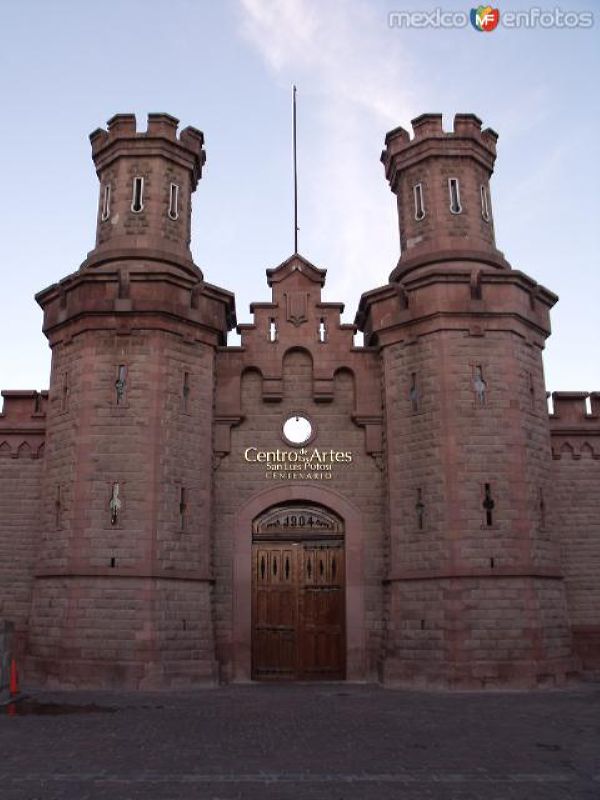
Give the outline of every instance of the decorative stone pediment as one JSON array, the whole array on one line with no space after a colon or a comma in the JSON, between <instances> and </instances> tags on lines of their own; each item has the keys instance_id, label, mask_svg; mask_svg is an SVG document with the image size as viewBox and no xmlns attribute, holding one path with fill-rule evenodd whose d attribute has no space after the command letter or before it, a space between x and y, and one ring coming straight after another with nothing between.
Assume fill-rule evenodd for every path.
<instances>
[{"instance_id":1,"label":"decorative stone pediment","mask_svg":"<svg viewBox=\"0 0 600 800\"><path fill-rule=\"evenodd\" d=\"M312 264L302 256L298 254L294 254L275 268L266 270L268 286L272 286L285 280L291 276L299 273L307 279L307 283L316 283L323 287L325 282L326 270L318 268Z\"/></svg>"}]
</instances>

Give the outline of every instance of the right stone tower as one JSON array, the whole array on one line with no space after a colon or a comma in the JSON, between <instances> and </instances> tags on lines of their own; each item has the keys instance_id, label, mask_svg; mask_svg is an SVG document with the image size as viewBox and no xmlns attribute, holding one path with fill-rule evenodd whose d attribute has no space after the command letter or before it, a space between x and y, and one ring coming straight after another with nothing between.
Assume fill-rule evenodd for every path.
<instances>
[{"instance_id":1,"label":"right stone tower","mask_svg":"<svg viewBox=\"0 0 600 800\"><path fill-rule=\"evenodd\" d=\"M381 159L398 204L401 256L388 285L362 295L356 324L365 334L365 344L380 348L386 419L386 468L389 496L389 570L384 584L388 611L381 675L385 681L467 686L559 684L574 669L560 561L550 507L550 435L542 359L543 344L550 332L549 311L558 298L520 271L513 270L496 247L489 184L496 155L497 134L471 114L456 114L453 133L443 132L441 114L425 114L412 121L413 137L400 127L387 134Z\"/></svg>"}]
</instances>

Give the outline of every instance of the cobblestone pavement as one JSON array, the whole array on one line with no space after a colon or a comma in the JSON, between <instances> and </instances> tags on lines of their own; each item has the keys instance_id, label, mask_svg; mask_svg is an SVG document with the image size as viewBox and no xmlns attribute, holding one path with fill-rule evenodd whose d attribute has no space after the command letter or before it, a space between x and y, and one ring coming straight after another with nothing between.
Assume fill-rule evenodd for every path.
<instances>
[{"instance_id":1,"label":"cobblestone pavement","mask_svg":"<svg viewBox=\"0 0 600 800\"><path fill-rule=\"evenodd\" d=\"M560 800L600 799L600 685L589 685L564 691L463 693L410 692L344 684L251 686L185 692L154 693L94 692L33 692L41 707L22 706L23 713L12 717L0 708L0 799L5 800L252 800L389 800Z\"/></svg>"}]
</instances>

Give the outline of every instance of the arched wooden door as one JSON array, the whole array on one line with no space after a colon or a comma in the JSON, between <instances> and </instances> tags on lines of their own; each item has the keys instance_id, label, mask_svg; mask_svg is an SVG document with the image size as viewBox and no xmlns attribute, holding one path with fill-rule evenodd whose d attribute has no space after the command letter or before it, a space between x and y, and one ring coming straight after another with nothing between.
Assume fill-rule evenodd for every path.
<instances>
[{"instance_id":1,"label":"arched wooden door","mask_svg":"<svg viewBox=\"0 0 600 800\"><path fill-rule=\"evenodd\" d=\"M252 573L252 677L257 680L337 680L345 678L345 564L343 524L339 518L320 506L286 505L268 511L253 522Z\"/></svg>"}]
</instances>

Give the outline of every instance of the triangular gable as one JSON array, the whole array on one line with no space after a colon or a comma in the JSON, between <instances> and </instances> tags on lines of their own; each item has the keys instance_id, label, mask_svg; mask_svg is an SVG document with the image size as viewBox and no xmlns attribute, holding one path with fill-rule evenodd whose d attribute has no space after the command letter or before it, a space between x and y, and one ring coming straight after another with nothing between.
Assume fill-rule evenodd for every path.
<instances>
[{"instance_id":1,"label":"triangular gable","mask_svg":"<svg viewBox=\"0 0 600 800\"><path fill-rule=\"evenodd\" d=\"M284 280L292 274L300 272L309 280L322 286L324 285L327 270L323 269L319 269L302 256L298 254L294 254L275 268L266 270L268 285L271 286Z\"/></svg>"}]
</instances>

